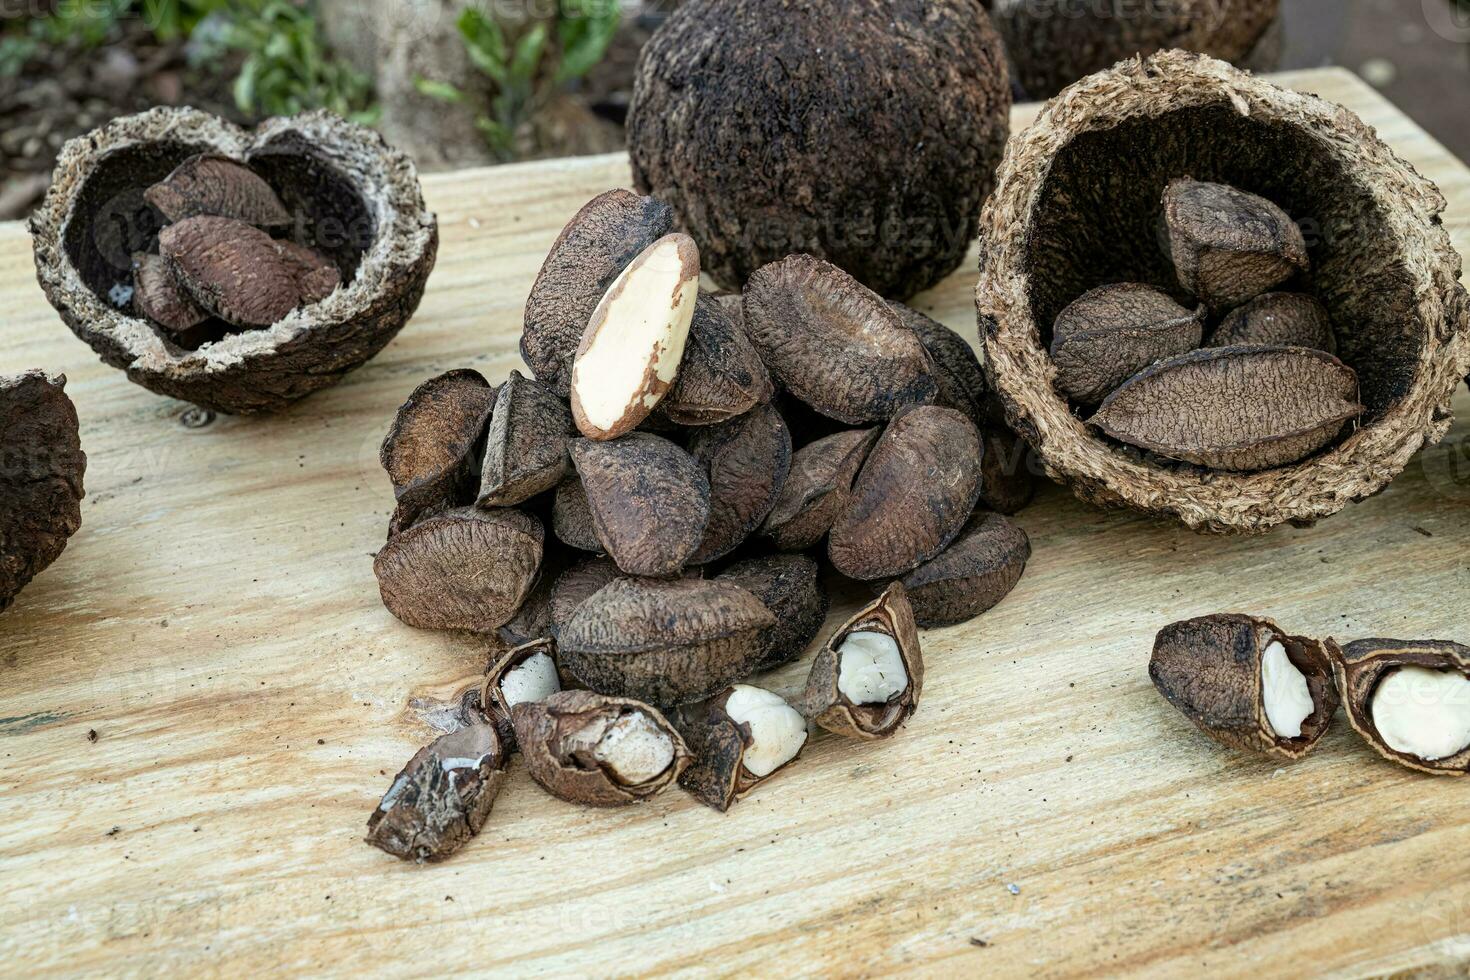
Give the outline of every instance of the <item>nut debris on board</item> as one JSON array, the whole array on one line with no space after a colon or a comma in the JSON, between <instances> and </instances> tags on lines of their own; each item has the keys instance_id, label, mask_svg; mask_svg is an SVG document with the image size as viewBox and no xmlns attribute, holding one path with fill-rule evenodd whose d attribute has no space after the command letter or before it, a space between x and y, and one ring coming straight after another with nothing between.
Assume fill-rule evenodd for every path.
<instances>
[{"instance_id":1,"label":"nut debris on board","mask_svg":"<svg viewBox=\"0 0 1470 980\"><path fill-rule=\"evenodd\" d=\"M549 638L541 638L513 648L491 664L482 683L479 698L483 711L497 728L503 741L512 748L516 745L512 717L516 705L540 701L563 688L556 660L557 652L555 641Z\"/></svg>"},{"instance_id":2,"label":"nut debris on board","mask_svg":"<svg viewBox=\"0 0 1470 980\"><path fill-rule=\"evenodd\" d=\"M503 779L506 754L494 725L473 725L441 737L419 751L396 777L369 820L367 842L397 857L418 862L436 862L448 858L479 832L489 815Z\"/></svg>"},{"instance_id":3,"label":"nut debris on board","mask_svg":"<svg viewBox=\"0 0 1470 980\"><path fill-rule=\"evenodd\" d=\"M1381 755L1404 766L1429 774L1463 776L1470 768L1470 647L1447 641L1407 641L1387 639L1364 639L1345 645L1334 662L1336 678L1351 726Z\"/></svg>"},{"instance_id":4,"label":"nut debris on board","mask_svg":"<svg viewBox=\"0 0 1470 980\"><path fill-rule=\"evenodd\" d=\"M801 705L801 712L821 727L837 735L867 740L885 739L895 734L917 709L924 678L924 663L913 612L902 584L895 582L878 598L838 628L818 654L808 678Z\"/></svg>"},{"instance_id":5,"label":"nut debris on board","mask_svg":"<svg viewBox=\"0 0 1470 980\"><path fill-rule=\"evenodd\" d=\"M802 714L773 692L744 683L731 686L705 702L683 708L675 718L693 754L693 762L680 778L680 786L705 805L722 812L798 758L808 738L807 722Z\"/></svg>"}]
</instances>

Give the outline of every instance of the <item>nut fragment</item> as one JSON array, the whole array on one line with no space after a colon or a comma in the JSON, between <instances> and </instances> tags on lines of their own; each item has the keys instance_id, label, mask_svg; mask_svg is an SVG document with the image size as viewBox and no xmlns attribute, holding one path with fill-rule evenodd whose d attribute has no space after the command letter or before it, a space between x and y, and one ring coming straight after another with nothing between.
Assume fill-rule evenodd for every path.
<instances>
[{"instance_id":1,"label":"nut fragment","mask_svg":"<svg viewBox=\"0 0 1470 980\"><path fill-rule=\"evenodd\" d=\"M570 468L567 448L576 431L567 407L549 388L514 371L499 391L491 417L483 463L478 505L482 507L514 506L558 485Z\"/></svg>"},{"instance_id":2,"label":"nut fragment","mask_svg":"<svg viewBox=\"0 0 1470 980\"><path fill-rule=\"evenodd\" d=\"M815 546L850 503L853 483L881 433L880 429L840 431L799 449L792 457L790 473L767 517L762 532L780 550L799 551Z\"/></svg>"},{"instance_id":3,"label":"nut fragment","mask_svg":"<svg viewBox=\"0 0 1470 980\"><path fill-rule=\"evenodd\" d=\"M1065 308L1054 321L1050 355L1057 370L1056 386L1063 395L1083 405L1095 404L1142 369L1162 359L1194 350L1201 344L1206 309L1202 305L1191 312L1160 291L1142 283L1120 283L1093 288Z\"/></svg>"},{"instance_id":4,"label":"nut fragment","mask_svg":"<svg viewBox=\"0 0 1470 980\"><path fill-rule=\"evenodd\" d=\"M1347 423L1361 415L1356 374L1335 357L1322 351L1285 347L1241 346L1199 350L1152 365L1109 395L1089 422L1115 439L1165 456L1221 470L1254 471L1295 463L1334 441Z\"/></svg>"},{"instance_id":5,"label":"nut fragment","mask_svg":"<svg viewBox=\"0 0 1470 980\"><path fill-rule=\"evenodd\" d=\"M1461 776L1470 770L1470 647L1446 641L1407 641L1387 639L1364 639L1346 645L1333 666L1351 726L1384 757L1408 767L1428 774Z\"/></svg>"},{"instance_id":6,"label":"nut fragment","mask_svg":"<svg viewBox=\"0 0 1470 980\"><path fill-rule=\"evenodd\" d=\"M676 424L698 426L715 424L743 414L771 399L774 392L771 377L759 354L725 304L711 294L701 294L696 304L683 359L673 386L658 407L658 413Z\"/></svg>"},{"instance_id":7,"label":"nut fragment","mask_svg":"<svg viewBox=\"0 0 1470 980\"><path fill-rule=\"evenodd\" d=\"M905 411L890 423L872 450L854 484L851 502L832 527L828 544L829 557L837 570L854 579L869 580L900 576L939 554L961 530L976 505L980 489L980 438L972 422L960 412L936 406L919 406Z\"/></svg>"},{"instance_id":8,"label":"nut fragment","mask_svg":"<svg viewBox=\"0 0 1470 980\"><path fill-rule=\"evenodd\" d=\"M259 228L228 218L202 216L190 218L164 228L159 237L160 251L192 298L203 308L236 326L263 327L272 325L302 305L324 297L323 263L306 258L310 251L277 242Z\"/></svg>"},{"instance_id":9,"label":"nut fragment","mask_svg":"<svg viewBox=\"0 0 1470 980\"><path fill-rule=\"evenodd\" d=\"M618 578L581 603L559 634L562 668L588 687L666 707L704 699L729 684L748 676L766 654L775 618L754 594L725 581L692 579L666 580Z\"/></svg>"},{"instance_id":10,"label":"nut fragment","mask_svg":"<svg viewBox=\"0 0 1470 980\"><path fill-rule=\"evenodd\" d=\"M218 155L200 154L184 160L167 177L144 192L144 199L161 213L168 222L176 222L198 216L213 216L233 219L264 228L286 226L292 224L292 217L277 194L265 180L245 165Z\"/></svg>"},{"instance_id":11,"label":"nut fragment","mask_svg":"<svg viewBox=\"0 0 1470 980\"><path fill-rule=\"evenodd\" d=\"M1326 731L1340 701L1331 663L1336 644L1286 634L1270 619L1237 614L1218 614L1170 624L1157 634L1149 667L1150 678L1162 695L1206 734L1227 747L1264 753L1283 759L1298 759L1311 750Z\"/></svg>"},{"instance_id":12,"label":"nut fragment","mask_svg":"<svg viewBox=\"0 0 1470 980\"><path fill-rule=\"evenodd\" d=\"M393 485L400 512L394 519L394 532L412 525L430 508L453 506L470 481L472 461L479 455L479 447L498 394L478 372L466 369L446 372L419 385L399 409L380 449L380 460Z\"/></svg>"},{"instance_id":13,"label":"nut fragment","mask_svg":"<svg viewBox=\"0 0 1470 980\"><path fill-rule=\"evenodd\" d=\"M689 444L690 453L708 473L710 488L709 517L703 540L689 561L695 565L711 562L733 551L766 519L788 477L792 455L791 436L779 412L769 404L763 404L743 415L720 424L698 429Z\"/></svg>"},{"instance_id":14,"label":"nut fragment","mask_svg":"<svg viewBox=\"0 0 1470 980\"><path fill-rule=\"evenodd\" d=\"M761 268L751 278L743 294L745 323L748 334L773 374L791 393L824 414L850 425L889 419L905 406L929 402L939 393L933 365L919 337L883 299L837 267L808 255L794 255Z\"/></svg>"},{"instance_id":15,"label":"nut fragment","mask_svg":"<svg viewBox=\"0 0 1470 980\"><path fill-rule=\"evenodd\" d=\"M1273 292L1264 294L1233 310L1219 325L1210 338L1209 345L1215 347L1248 344L1306 347L1336 353L1335 335L1328 312L1317 298L1303 293Z\"/></svg>"},{"instance_id":16,"label":"nut fragment","mask_svg":"<svg viewBox=\"0 0 1470 980\"><path fill-rule=\"evenodd\" d=\"M678 725L693 753L694 761L680 778L680 786L704 804L722 812L797 758L808 738L806 719L780 696L752 685L738 684L724 690L706 702L683 709L678 715Z\"/></svg>"},{"instance_id":17,"label":"nut fragment","mask_svg":"<svg viewBox=\"0 0 1470 980\"><path fill-rule=\"evenodd\" d=\"M1028 536L1015 522L999 514L977 512L958 538L940 555L910 573L902 580L917 623L924 629L963 623L987 611L1009 594L1021 577L1031 553Z\"/></svg>"},{"instance_id":18,"label":"nut fragment","mask_svg":"<svg viewBox=\"0 0 1470 980\"><path fill-rule=\"evenodd\" d=\"M563 397L570 395L572 364L588 322L612 283L635 258L673 229L673 211L660 201L620 189L604 193L586 204L563 230L545 259L525 306L521 353L537 379Z\"/></svg>"},{"instance_id":19,"label":"nut fragment","mask_svg":"<svg viewBox=\"0 0 1470 980\"><path fill-rule=\"evenodd\" d=\"M167 330L172 336L179 336L209 319L210 314L198 305L176 279L170 266L161 256L147 253L136 253L132 259L134 274L134 304L143 315Z\"/></svg>"},{"instance_id":20,"label":"nut fragment","mask_svg":"<svg viewBox=\"0 0 1470 980\"><path fill-rule=\"evenodd\" d=\"M427 629L453 629L491 633L512 618L534 585L542 556L543 530L538 520L518 511L505 509L488 511L466 506L426 519L388 541L373 562L384 604L392 614L410 626Z\"/></svg>"},{"instance_id":21,"label":"nut fragment","mask_svg":"<svg viewBox=\"0 0 1470 980\"><path fill-rule=\"evenodd\" d=\"M687 235L673 234L658 240L634 260L613 283L591 316L573 362L571 374L571 409L578 428L588 439L613 440L639 426L670 389L682 360L698 295L699 259L697 247Z\"/></svg>"},{"instance_id":22,"label":"nut fragment","mask_svg":"<svg viewBox=\"0 0 1470 980\"><path fill-rule=\"evenodd\" d=\"M802 700L802 712L825 729L839 735L867 740L890 738L916 710L923 684L924 666L914 617L903 585L895 581L880 597L843 624L829 639L814 662Z\"/></svg>"},{"instance_id":23,"label":"nut fragment","mask_svg":"<svg viewBox=\"0 0 1470 980\"><path fill-rule=\"evenodd\" d=\"M931 359L938 392L934 403L963 412L979 427L1004 425L1003 409L985 377L974 348L958 333L941 323L901 303L889 303L904 322L918 337Z\"/></svg>"},{"instance_id":24,"label":"nut fragment","mask_svg":"<svg viewBox=\"0 0 1470 980\"><path fill-rule=\"evenodd\" d=\"M513 748L516 744L512 720L514 706L540 701L561 690L562 686L556 662L556 645L554 639L542 638L513 648L491 664L479 692L479 700L486 715L496 726L504 742Z\"/></svg>"},{"instance_id":25,"label":"nut fragment","mask_svg":"<svg viewBox=\"0 0 1470 980\"><path fill-rule=\"evenodd\" d=\"M689 764L689 750L678 733L657 709L634 700L577 690L556 692L538 701L522 703L514 708L513 719L517 739L531 776L550 794L573 804L609 807L641 802L664 790Z\"/></svg>"},{"instance_id":26,"label":"nut fragment","mask_svg":"<svg viewBox=\"0 0 1470 980\"><path fill-rule=\"evenodd\" d=\"M710 484L702 468L689 454L664 438L643 433L635 433L608 443L579 438L571 444L572 457L586 494L598 541L627 574L659 577L676 574L687 563L703 539L710 512Z\"/></svg>"},{"instance_id":27,"label":"nut fragment","mask_svg":"<svg viewBox=\"0 0 1470 980\"><path fill-rule=\"evenodd\" d=\"M396 778L369 819L366 842L397 857L418 862L436 862L448 858L480 831L489 814L503 779L506 754L494 726L479 723L445 735L418 751Z\"/></svg>"},{"instance_id":28,"label":"nut fragment","mask_svg":"<svg viewBox=\"0 0 1470 980\"><path fill-rule=\"evenodd\" d=\"M1281 208L1269 200L1226 185L1177 178L1168 184L1163 200L1170 254L1180 286L1217 312L1231 309L1276 287L1311 264L1301 230Z\"/></svg>"},{"instance_id":29,"label":"nut fragment","mask_svg":"<svg viewBox=\"0 0 1470 980\"><path fill-rule=\"evenodd\" d=\"M825 621L831 601L822 582L818 562L804 555L776 554L746 560L730 566L714 580L740 586L755 595L774 615L776 623L770 634L765 654L753 670L758 673L800 659Z\"/></svg>"}]
</instances>

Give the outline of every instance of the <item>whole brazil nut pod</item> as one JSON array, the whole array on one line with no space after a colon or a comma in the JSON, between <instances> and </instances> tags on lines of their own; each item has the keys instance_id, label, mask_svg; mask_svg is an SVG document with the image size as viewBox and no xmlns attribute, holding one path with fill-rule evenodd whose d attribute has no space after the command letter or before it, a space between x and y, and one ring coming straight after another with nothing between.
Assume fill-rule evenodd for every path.
<instances>
[{"instance_id":1,"label":"whole brazil nut pod","mask_svg":"<svg viewBox=\"0 0 1470 980\"><path fill-rule=\"evenodd\" d=\"M439 246L436 218L425 208L414 164L370 130L323 110L267 120L251 132L197 109L166 107L116 119L62 147L49 193L30 219L38 281L50 302L70 328L106 362L149 390L225 413L273 412L336 382L377 354L411 318L420 301ZM137 303L133 256L159 252L159 234L192 222L229 223L232 234L208 236L188 250L190 266L216 315L184 334L146 319ZM255 179L267 185L291 219L285 224ZM170 219L145 198L149 195L177 219ZM272 292L288 281L297 294ZM284 239L254 230L264 224ZM240 242L253 241L247 260ZM239 179L218 180L226 169Z\"/></svg>"},{"instance_id":2,"label":"whole brazil nut pod","mask_svg":"<svg viewBox=\"0 0 1470 980\"><path fill-rule=\"evenodd\" d=\"M662 580L618 578L581 603L558 635L562 668L587 687L668 707L707 698L725 686L749 675L768 653L769 635L776 624L774 616L753 593L725 581L692 579Z\"/></svg>"},{"instance_id":3,"label":"whole brazil nut pod","mask_svg":"<svg viewBox=\"0 0 1470 980\"><path fill-rule=\"evenodd\" d=\"M688 444L691 455L708 473L710 488L709 520L701 544L689 560L692 564L704 564L723 557L743 543L767 517L788 476L792 454L791 436L779 412L771 404L764 404L745 414L717 425L697 429Z\"/></svg>"},{"instance_id":4,"label":"whole brazil nut pod","mask_svg":"<svg viewBox=\"0 0 1470 980\"><path fill-rule=\"evenodd\" d=\"M772 612L776 622L769 635L766 653L753 670L758 673L800 659L825 622L831 600L821 578L821 570L817 561L803 554L775 554L740 561L728 567L716 577L715 581L736 585L752 593Z\"/></svg>"},{"instance_id":5,"label":"whole brazil nut pod","mask_svg":"<svg viewBox=\"0 0 1470 980\"><path fill-rule=\"evenodd\" d=\"M840 432L817 440L793 453L789 475L764 522L762 532L779 550L800 551L815 546L826 534L851 501L852 485L881 433L880 428Z\"/></svg>"},{"instance_id":6,"label":"whole brazil nut pod","mask_svg":"<svg viewBox=\"0 0 1470 980\"><path fill-rule=\"evenodd\" d=\"M496 727L504 742L512 747L516 745L512 719L514 708L518 705L537 702L563 689L556 660L557 650L554 638L541 638L515 647L491 663L480 688L479 702L485 715Z\"/></svg>"},{"instance_id":7,"label":"whole brazil nut pod","mask_svg":"<svg viewBox=\"0 0 1470 980\"><path fill-rule=\"evenodd\" d=\"M1387 639L1363 639L1344 646L1334 664L1337 682L1351 726L1383 757L1426 774L1461 776L1470 770L1470 647L1447 641L1406 641Z\"/></svg>"},{"instance_id":8,"label":"whole brazil nut pod","mask_svg":"<svg viewBox=\"0 0 1470 980\"><path fill-rule=\"evenodd\" d=\"M895 582L875 601L855 614L831 636L814 661L802 699L801 711L821 727L838 735L872 741L893 736L915 711L923 687L924 665L915 619L903 585Z\"/></svg>"},{"instance_id":9,"label":"whole brazil nut pod","mask_svg":"<svg viewBox=\"0 0 1470 980\"><path fill-rule=\"evenodd\" d=\"M1163 292L1141 283L1120 283L1089 290L1060 313L1054 323L1050 353L1057 370L1057 389L1073 401L1088 405L1097 404L1132 376L1157 361L1194 350L1201 344L1206 308L1186 309Z\"/></svg>"},{"instance_id":10,"label":"whole brazil nut pod","mask_svg":"<svg viewBox=\"0 0 1470 980\"><path fill-rule=\"evenodd\" d=\"M916 622L925 629L961 623L980 615L1000 602L1019 581L1032 552L1026 532L1008 517L991 513L977 513L959 536L937 557L915 569L902 579Z\"/></svg>"},{"instance_id":11,"label":"whole brazil nut pod","mask_svg":"<svg viewBox=\"0 0 1470 980\"><path fill-rule=\"evenodd\" d=\"M497 391L477 371L462 369L443 373L420 384L400 407L380 448L379 458L392 483L398 506L390 533L396 533L415 523L422 514L434 509L446 509L455 505L471 483L471 471L497 398Z\"/></svg>"},{"instance_id":12,"label":"whole brazil nut pod","mask_svg":"<svg viewBox=\"0 0 1470 980\"><path fill-rule=\"evenodd\" d=\"M532 778L550 794L565 801L586 806L615 807L647 800L672 784L689 763L689 751L680 735L658 710L636 700L579 690L557 692L536 701L524 702L513 708L513 721L518 744Z\"/></svg>"},{"instance_id":13,"label":"whole brazil nut pod","mask_svg":"<svg viewBox=\"0 0 1470 980\"><path fill-rule=\"evenodd\" d=\"M448 858L480 831L490 812L502 783L507 754L494 726L479 723L445 735L419 751L396 777L369 820L366 842L401 859L434 863Z\"/></svg>"},{"instance_id":14,"label":"whole brazil nut pod","mask_svg":"<svg viewBox=\"0 0 1470 980\"><path fill-rule=\"evenodd\" d=\"M1420 450L1443 439L1452 424L1451 400L1470 370L1470 302L1459 280L1460 260L1443 223L1444 196L1352 113L1321 99L1284 89L1210 58L1171 50L1090 76L1041 109L1034 124L1014 137L982 219L983 262L976 295L985 370L1014 430L1032 446L1044 474L1098 507L1126 506L1179 521L1191 529L1220 533L1259 533L1284 523L1309 524L1381 491ZM1048 349L1052 324L1066 306L1099 283L1133 281L1173 290L1175 274L1159 234L1162 191L1171 179L1184 176L1234 185L1324 229L1352 229L1351 234L1313 234L1304 284L1320 299L1337 331L1337 355L1356 375L1363 412L1357 424L1299 463L1264 470L1213 472L1120 444L1093 427L1055 387Z\"/></svg>"},{"instance_id":15,"label":"whole brazil nut pod","mask_svg":"<svg viewBox=\"0 0 1470 980\"><path fill-rule=\"evenodd\" d=\"M1204 733L1226 746L1294 761L1308 753L1327 730L1340 701L1333 675L1334 644L1286 634L1270 619L1238 614L1218 614L1170 624L1157 634L1148 672L1158 691Z\"/></svg>"},{"instance_id":16,"label":"whole brazil nut pod","mask_svg":"<svg viewBox=\"0 0 1470 980\"><path fill-rule=\"evenodd\" d=\"M570 469L568 446L577 433L567 406L549 388L513 370L499 392L488 428L477 505L483 507L514 506L557 486Z\"/></svg>"},{"instance_id":17,"label":"whole brazil nut pod","mask_svg":"<svg viewBox=\"0 0 1470 980\"><path fill-rule=\"evenodd\" d=\"M805 717L778 695L764 689L738 683L704 702L683 708L677 713L676 724L691 750L693 761L680 778L680 786L703 804L722 812L797 759L809 736Z\"/></svg>"}]
</instances>

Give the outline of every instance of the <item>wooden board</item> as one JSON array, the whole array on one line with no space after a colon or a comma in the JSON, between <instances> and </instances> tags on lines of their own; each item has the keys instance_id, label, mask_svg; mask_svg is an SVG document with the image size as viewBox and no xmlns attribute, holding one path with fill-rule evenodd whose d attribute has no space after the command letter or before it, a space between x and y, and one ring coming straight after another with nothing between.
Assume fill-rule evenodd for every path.
<instances>
[{"instance_id":1,"label":"wooden board","mask_svg":"<svg viewBox=\"0 0 1470 980\"><path fill-rule=\"evenodd\" d=\"M628 179L625 158L615 156L438 176L426 182L444 234L440 260L419 316L381 356L338 386L275 418L198 420L101 365L59 322L34 283L28 240L19 225L0 226L0 372L38 366L68 374L90 460L82 532L0 622L0 955L4 973L248 974L253 972L790 973L1074 974L1131 971L1168 975L1382 971L1470 958L1470 781L1430 780L1381 761L1340 721L1311 759L1283 767L1210 744L1156 694L1144 673L1153 633L1168 621L1230 608L1269 614L1294 631L1318 634L1470 637L1470 426L1463 422L1382 495L1310 530L1281 529L1262 539L1210 539L1127 513L1097 513L1052 487L1022 517L1036 554L1016 592L978 622L926 634L926 698L908 730L887 745L856 745L820 736L797 765L722 817L676 792L623 812L580 810L546 797L516 763L485 832L445 866L408 867L360 843L364 821L394 773L428 734L409 702L451 694L482 668L483 650L464 639L408 630L380 607L369 556L382 542L391 496L375 452L394 409L421 379L458 365L500 376L515 366L520 304L555 232L588 197ZM1455 241L1470 247L1470 172L1352 75L1328 70L1283 79L1353 107L1446 192ZM917 304L973 336L973 262ZM794 692L804 671L791 667L774 684Z\"/></svg>"}]
</instances>

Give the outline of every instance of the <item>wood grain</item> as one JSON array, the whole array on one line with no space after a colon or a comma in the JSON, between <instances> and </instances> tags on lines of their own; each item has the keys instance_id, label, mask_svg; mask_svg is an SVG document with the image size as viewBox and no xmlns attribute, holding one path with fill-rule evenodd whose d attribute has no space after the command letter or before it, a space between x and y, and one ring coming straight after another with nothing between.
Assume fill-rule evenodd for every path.
<instances>
[{"instance_id":1,"label":"wood grain","mask_svg":"<svg viewBox=\"0 0 1470 980\"><path fill-rule=\"evenodd\" d=\"M404 628L379 603L369 556L381 543L392 497L375 451L395 407L422 378L459 365L502 376L514 366L520 306L548 244L580 203L629 177L624 157L614 156L438 176L426 182L445 240L421 313L380 358L278 418L218 419L193 429L185 406L153 396L101 364L61 326L34 283L27 238L18 225L0 226L0 372L38 366L68 374L90 460L82 531L0 622L0 963L13 974L449 973L977 973L1006 975L1364 973L1463 963L1470 954L1470 781L1432 780L1383 762L1341 720L1309 760L1282 768L1210 744L1154 692L1144 672L1154 631L1171 620L1226 609L1259 612L1308 634L1470 638L1470 426L1463 422L1382 495L1312 529L1281 529L1262 539L1204 538L1136 515L1092 511L1054 487L1021 516L1036 553L1016 592L974 624L926 633L926 698L905 734L871 747L817 737L801 763L721 817L676 792L626 812L581 811L543 795L516 764L483 835L446 866L409 868L360 843L365 819L393 774L428 734L409 702L451 694L484 666L474 642ZM1446 192L1455 241L1470 248L1470 171L1350 74L1327 70L1283 79L1353 107ZM973 263L917 304L972 335ZM805 664L775 675L779 690L797 690Z\"/></svg>"}]
</instances>

